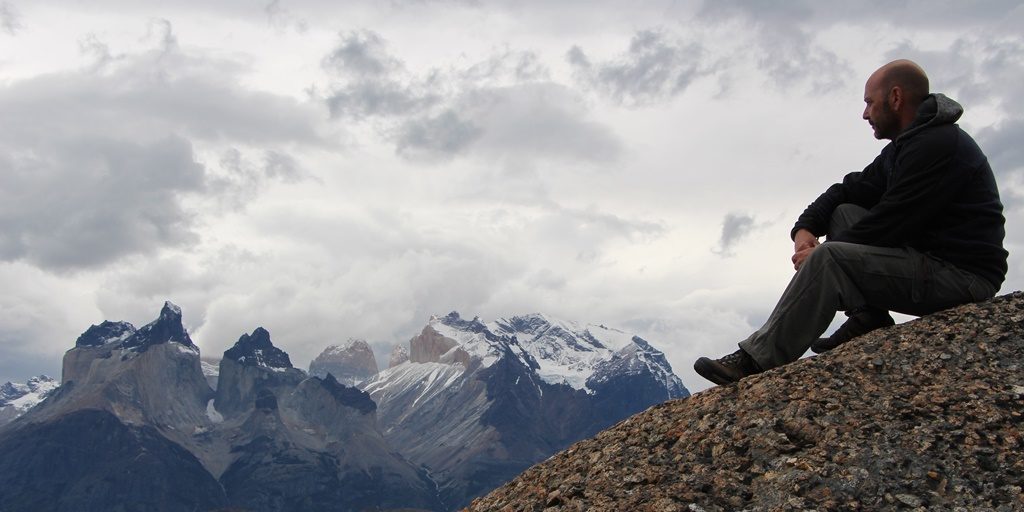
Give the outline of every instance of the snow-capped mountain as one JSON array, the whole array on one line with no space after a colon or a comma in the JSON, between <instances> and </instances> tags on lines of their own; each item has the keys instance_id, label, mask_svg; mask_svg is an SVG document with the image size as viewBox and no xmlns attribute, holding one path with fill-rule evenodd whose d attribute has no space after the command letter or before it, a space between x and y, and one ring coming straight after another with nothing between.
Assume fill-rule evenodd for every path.
<instances>
[{"instance_id":1,"label":"snow-capped mountain","mask_svg":"<svg viewBox=\"0 0 1024 512\"><path fill-rule=\"evenodd\" d=\"M687 394L660 352L642 339L611 328L568 322L537 314L485 322L463 319L456 313L431 319L418 335L392 352L391 366L357 387L347 386L330 371L321 378L294 367L287 353L274 345L268 331L260 327L240 338L214 365L200 358L200 351L182 324L181 310L168 301L154 321L138 329L126 322L104 322L89 327L65 354L61 384L43 401L0 429L0 509L100 511L129 502L134 510L181 511L239 508L256 511L409 510L449 511L460 507L558 450L653 404ZM28 384L3 386L5 403L27 399L26 387L41 395L47 384L38 378ZM366 343L355 341L324 351L332 357L370 352Z\"/></svg>"},{"instance_id":2,"label":"snow-capped mountain","mask_svg":"<svg viewBox=\"0 0 1024 512\"><path fill-rule=\"evenodd\" d=\"M329 346L310 363L309 370L310 375L323 378L330 374L341 383L352 386L364 381L378 372L377 362L372 350L367 342L361 339L350 338L344 343Z\"/></svg>"},{"instance_id":3,"label":"snow-capped mountain","mask_svg":"<svg viewBox=\"0 0 1024 512\"><path fill-rule=\"evenodd\" d=\"M55 390L59 387L59 382L45 374L31 378L25 384L8 382L0 386L0 425L10 422L41 402Z\"/></svg>"},{"instance_id":4,"label":"snow-capped mountain","mask_svg":"<svg viewBox=\"0 0 1024 512\"><path fill-rule=\"evenodd\" d=\"M511 317L485 323L478 318L467 320L454 312L442 317L432 317L420 334L409 341L408 359L385 370L361 386L378 404L378 415L386 439L410 460L428 468L438 484L446 507L459 507L558 450L654 404L689 394L661 352L639 337L600 325L583 325L538 314ZM396 361L404 359L400 350Z\"/></svg>"},{"instance_id":5,"label":"snow-capped mountain","mask_svg":"<svg viewBox=\"0 0 1024 512\"><path fill-rule=\"evenodd\" d=\"M602 382L617 375L649 373L663 382L669 399L688 394L678 377L673 374L670 366L663 354L640 337L602 325L586 325L560 320L541 314L532 314L497 320L486 326L488 330L501 335L514 337L538 365L537 374L543 380L551 384L565 384L575 389L593 393L592 385Z\"/></svg>"}]
</instances>

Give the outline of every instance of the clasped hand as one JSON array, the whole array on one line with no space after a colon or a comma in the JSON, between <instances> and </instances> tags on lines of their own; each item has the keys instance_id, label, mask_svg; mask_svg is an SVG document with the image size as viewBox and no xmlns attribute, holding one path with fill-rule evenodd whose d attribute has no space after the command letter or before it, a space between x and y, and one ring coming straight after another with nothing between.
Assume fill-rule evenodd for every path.
<instances>
[{"instance_id":1,"label":"clasped hand","mask_svg":"<svg viewBox=\"0 0 1024 512\"><path fill-rule=\"evenodd\" d=\"M794 270L799 270L803 263L813 250L818 247L820 243L817 238L809 231L805 229L801 229L794 235L794 253L791 259L794 265Z\"/></svg>"}]
</instances>

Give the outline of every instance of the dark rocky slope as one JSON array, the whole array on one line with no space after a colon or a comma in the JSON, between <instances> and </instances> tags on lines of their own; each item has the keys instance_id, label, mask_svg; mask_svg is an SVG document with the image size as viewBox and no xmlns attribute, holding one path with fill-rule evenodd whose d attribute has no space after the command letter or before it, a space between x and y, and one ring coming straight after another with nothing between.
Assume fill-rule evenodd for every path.
<instances>
[{"instance_id":1,"label":"dark rocky slope","mask_svg":"<svg viewBox=\"0 0 1024 512\"><path fill-rule=\"evenodd\" d=\"M60 512L144 510L158 512L171 512L187 510L209 510L227 504L224 490L191 453L163 436L154 427L126 425L108 411L84 408L33 429L22 429L0 439L0 511L47 511Z\"/></svg>"},{"instance_id":2,"label":"dark rocky slope","mask_svg":"<svg viewBox=\"0 0 1024 512\"><path fill-rule=\"evenodd\" d=\"M1017 292L987 302L963 306L865 335L827 354L807 359L765 373L652 408L562 452L473 503L469 511L633 510L638 511L927 510L1024 510L1024 439L1024 294Z\"/></svg>"}]
</instances>

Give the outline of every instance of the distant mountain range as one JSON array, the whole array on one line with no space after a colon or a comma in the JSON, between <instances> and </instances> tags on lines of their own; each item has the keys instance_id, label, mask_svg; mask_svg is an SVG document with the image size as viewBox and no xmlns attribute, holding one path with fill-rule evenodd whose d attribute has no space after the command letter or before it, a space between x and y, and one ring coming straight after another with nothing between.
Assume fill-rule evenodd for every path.
<instances>
[{"instance_id":1,"label":"distant mountain range","mask_svg":"<svg viewBox=\"0 0 1024 512\"><path fill-rule=\"evenodd\" d=\"M0 425L6 424L24 413L42 401L60 385L57 381L47 375L41 375L30 379L25 384L8 382L0 386Z\"/></svg>"},{"instance_id":2,"label":"distant mountain range","mask_svg":"<svg viewBox=\"0 0 1024 512\"><path fill-rule=\"evenodd\" d=\"M203 359L181 323L181 309L167 302L156 320L139 329L126 322L103 322L88 328L65 355L60 387L41 377L23 385L4 385L0 413L19 404L15 419L0 427L0 507L4 510L214 510L225 507L251 511L406 510L454 510L563 448L658 402L689 395L661 353L641 338L602 326L583 326L537 314L495 321L465 320L456 313L434 318L407 345L394 349L389 368L379 373L367 342L357 339L327 348L310 366L310 373L294 367L287 353L275 346L265 328L242 335L217 363Z\"/></svg>"}]
</instances>

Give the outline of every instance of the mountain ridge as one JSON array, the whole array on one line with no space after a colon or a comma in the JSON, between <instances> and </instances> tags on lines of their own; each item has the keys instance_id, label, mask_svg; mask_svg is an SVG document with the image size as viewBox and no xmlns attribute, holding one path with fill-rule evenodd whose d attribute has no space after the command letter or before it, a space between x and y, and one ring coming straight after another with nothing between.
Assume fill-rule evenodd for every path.
<instances>
[{"instance_id":1,"label":"mountain ridge","mask_svg":"<svg viewBox=\"0 0 1024 512\"><path fill-rule=\"evenodd\" d=\"M435 317L409 345L422 363L405 361L385 372L413 377L389 384L406 400L376 402L370 391L347 385L330 372L319 378L293 366L287 353L273 344L269 331L260 327L244 335L217 360L204 359L183 325L180 307L165 301L157 319L138 329L126 322L105 321L89 327L64 355L61 384L47 399L0 429L0 510L13 503L18 510L99 511L121 503L156 511L208 510L225 506L257 511L401 510L452 510L519 473L524 468L602 426L685 391L651 372L650 363L676 380L662 354L641 339L620 333L603 344L587 331L572 331L572 323L551 324L547 317L533 316L534 326L553 333L551 338L531 337L520 344L516 332L493 333L499 326L449 315L444 326ZM578 363L593 382L589 389L560 379L548 383L536 371L554 359ZM367 342L355 341L325 350L331 356L355 355L349 362L373 363ZM411 443L396 443L403 438L381 433L403 429ZM71 467L52 468L52 460L66 458ZM581 350L594 356L577 360ZM421 421L398 425L409 417Z\"/></svg>"},{"instance_id":2,"label":"mountain ridge","mask_svg":"<svg viewBox=\"0 0 1024 512\"><path fill-rule=\"evenodd\" d=\"M416 464L430 468L445 504L460 506L571 443L659 402L688 394L662 353L638 337L601 326L585 326L538 314L519 316L484 323L479 317L464 319L457 312L435 317L409 342L408 357L360 385L376 402L385 439Z\"/></svg>"}]
</instances>

